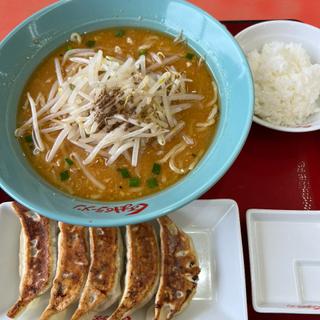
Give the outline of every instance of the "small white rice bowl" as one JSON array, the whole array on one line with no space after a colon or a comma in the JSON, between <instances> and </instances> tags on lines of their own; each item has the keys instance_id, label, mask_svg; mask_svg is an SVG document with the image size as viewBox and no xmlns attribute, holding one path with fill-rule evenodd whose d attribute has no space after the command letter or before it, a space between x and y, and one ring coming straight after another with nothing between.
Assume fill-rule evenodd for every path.
<instances>
[{"instance_id":1,"label":"small white rice bowl","mask_svg":"<svg viewBox=\"0 0 320 320\"><path fill-rule=\"evenodd\" d=\"M248 53L247 56L254 79L255 91L255 114L259 117L267 121L278 125L289 126L299 126L305 124L308 118L312 115L320 111L319 99L320 91L320 64L312 64L308 54L301 44L297 43L271 42L265 44L260 51L254 50Z\"/></svg>"},{"instance_id":2,"label":"small white rice bowl","mask_svg":"<svg viewBox=\"0 0 320 320\"><path fill-rule=\"evenodd\" d=\"M236 35L236 39L244 51L248 59L252 72L255 84L255 92L256 100L253 121L259 124L272 129L289 132L302 132L320 130L320 44L320 29L297 21L275 20L256 24L245 29Z\"/></svg>"}]
</instances>

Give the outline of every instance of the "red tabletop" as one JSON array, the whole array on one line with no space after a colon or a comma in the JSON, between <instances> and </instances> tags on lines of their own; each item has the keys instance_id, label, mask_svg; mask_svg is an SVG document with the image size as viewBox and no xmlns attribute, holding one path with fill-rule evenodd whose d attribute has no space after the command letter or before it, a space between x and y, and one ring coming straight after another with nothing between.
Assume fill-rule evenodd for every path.
<instances>
[{"instance_id":1,"label":"red tabletop","mask_svg":"<svg viewBox=\"0 0 320 320\"><path fill-rule=\"evenodd\" d=\"M320 138L320 131L316 132L298 134L278 132L253 124L252 128L247 141L239 156L227 174L210 190L202 197L206 199L225 198L231 198L237 201L240 211L246 272L249 320L313 320L315 316L305 315L264 314L255 312L252 307L249 262L245 217L245 213L248 208L290 209L320 210L320 148L318 142ZM194 3L201 7L220 20L254 20L277 19L296 19L320 27L320 0L234 0L230 1L222 0L193 0ZM49 0L0 0L0 40L15 26L32 13L55 1ZM253 22L230 22L224 22L229 30L235 34ZM9 201L10 197L0 190L0 202Z\"/></svg>"}]
</instances>

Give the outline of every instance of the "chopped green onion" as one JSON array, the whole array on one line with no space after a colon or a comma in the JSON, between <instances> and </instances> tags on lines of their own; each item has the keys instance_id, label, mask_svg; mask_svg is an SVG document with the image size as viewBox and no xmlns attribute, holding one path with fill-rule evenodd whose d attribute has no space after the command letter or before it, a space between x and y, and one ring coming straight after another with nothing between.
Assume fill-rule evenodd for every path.
<instances>
[{"instance_id":1,"label":"chopped green onion","mask_svg":"<svg viewBox=\"0 0 320 320\"><path fill-rule=\"evenodd\" d=\"M73 90L74 90L76 86L74 84L70 83L69 86L70 89Z\"/></svg>"},{"instance_id":2,"label":"chopped green onion","mask_svg":"<svg viewBox=\"0 0 320 320\"><path fill-rule=\"evenodd\" d=\"M33 143L33 140L32 135L28 135L24 137L24 140L29 143Z\"/></svg>"},{"instance_id":3,"label":"chopped green onion","mask_svg":"<svg viewBox=\"0 0 320 320\"><path fill-rule=\"evenodd\" d=\"M139 52L140 57L142 55L146 55L147 51L147 49L141 49Z\"/></svg>"},{"instance_id":4,"label":"chopped green onion","mask_svg":"<svg viewBox=\"0 0 320 320\"><path fill-rule=\"evenodd\" d=\"M140 179L137 177L133 177L129 179L129 186L132 187L139 187L140 185Z\"/></svg>"},{"instance_id":5,"label":"chopped green onion","mask_svg":"<svg viewBox=\"0 0 320 320\"><path fill-rule=\"evenodd\" d=\"M96 41L94 40L89 40L86 42L86 46L89 48L91 48L95 46L96 45Z\"/></svg>"},{"instance_id":6,"label":"chopped green onion","mask_svg":"<svg viewBox=\"0 0 320 320\"><path fill-rule=\"evenodd\" d=\"M156 178L151 178L147 180L147 184L149 188L154 188L158 187L158 182Z\"/></svg>"},{"instance_id":7,"label":"chopped green onion","mask_svg":"<svg viewBox=\"0 0 320 320\"><path fill-rule=\"evenodd\" d=\"M119 168L118 170L120 173L123 179L124 178L130 178L131 176L127 168Z\"/></svg>"},{"instance_id":8,"label":"chopped green onion","mask_svg":"<svg viewBox=\"0 0 320 320\"><path fill-rule=\"evenodd\" d=\"M74 163L71 159L67 158L65 158L66 163L70 166L72 166Z\"/></svg>"},{"instance_id":9,"label":"chopped green onion","mask_svg":"<svg viewBox=\"0 0 320 320\"><path fill-rule=\"evenodd\" d=\"M193 53L187 53L185 56L186 59L191 60L193 59L194 55Z\"/></svg>"},{"instance_id":10,"label":"chopped green onion","mask_svg":"<svg viewBox=\"0 0 320 320\"><path fill-rule=\"evenodd\" d=\"M115 33L115 37L123 37L125 33L125 31L123 30L117 30Z\"/></svg>"},{"instance_id":11,"label":"chopped green onion","mask_svg":"<svg viewBox=\"0 0 320 320\"><path fill-rule=\"evenodd\" d=\"M64 170L66 171L62 171L60 174L60 177L61 181L65 181L69 179L70 175L69 170Z\"/></svg>"},{"instance_id":12,"label":"chopped green onion","mask_svg":"<svg viewBox=\"0 0 320 320\"><path fill-rule=\"evenodd\" d=\"M155 162L152 169L152 173L158 175L159 175L161 171L161 167L160 164L156 163Z\"/></svg>"},{"instance_id":13,"label":"chopped green onion","mask_svg":"<svg viewBox=\"0 0 320 320\"><path fill-rule=\"evenodd\" d=\"M66 49L66 51L72 50L74 48L70 45L68 45Z\"/></svg>"}]
</instances>

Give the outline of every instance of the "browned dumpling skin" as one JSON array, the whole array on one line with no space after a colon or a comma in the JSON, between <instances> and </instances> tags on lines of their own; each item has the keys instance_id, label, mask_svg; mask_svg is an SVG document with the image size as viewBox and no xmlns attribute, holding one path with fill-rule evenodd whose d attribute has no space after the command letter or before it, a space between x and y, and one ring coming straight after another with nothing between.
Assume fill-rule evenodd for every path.
<instances>
[{"instance_id":1,"label":"browned dumpling skin","mask_svg":"<svg viewBox=\"0 0 320 320\"><path fill-rule=\"evenodd\" d=\"M32 301L45 292L51 287L54 273L56 258L55 243L56 245L56 223L31 211L17 202L13 202L12 206L16 214L19 218L22 227L21 231L20 256L20 264L22 264L20 287L19 289L20 293L19 298L15 304L10 309L7 313L8 318L17 318Z\"/></svg>"},{"instance_id":2,"label":"browned dumpling skin","mask_svg":"<svg viewBox=\"0 0 320 320\"><path fill-rule=\"evenodd\" d=\"M122 273L123 255L123 246L121 236L120 228L89 228L90 252L91 261L88 275L84 289L81 295L79 305L72 317L71 320L88 319L92 319L97 312L106 310L109 307L121 296L120 279Z\"/></svg>"},{"instance_id":3,"label":"browned dumpling skin","mask_svg":"<svg viewBox=\"0 0 320 320\"><path fill-rule=\"evenodd\" d=\"M160 282L155 301L155 320L167 320L171 319L182 311L188 305L196 291L198 276L200 270L197 258L192 241L187 234L180 230L170 218L165 216L158 219L160 226L161 252L161 267Z\"/></svg>"},{"instance_id":4,"label":"browned dumpling skin","mask_svg":"<svg viewBox=\"0 0 320 320\"><path fill-rule=\"evenodd\" d=\"M60 222L59 223L60 232L58 240L58 254L57 271L54 279L50 297L49 304L39 319L44 320L50 319L55 314L64 310L79 299L82 290L87 277L89 266L88 250L86 242L86 227L70 225Z\"/></svg>"},{"instance_id":5,"label":"browned dumpling skin","mask_svg":"<svg viewBox=\"0 0 320 320\"><path fill-rule=\"evenodd\" d=\"M108 320L120 320L131 314L136 310L144 306L154 296L158 283L160 267L160 256L155 229L152 224L144 223L134 225L130 225L126 227L127 253L127 262L124 293L118 307Z\"/></svg>"}]
</instances>

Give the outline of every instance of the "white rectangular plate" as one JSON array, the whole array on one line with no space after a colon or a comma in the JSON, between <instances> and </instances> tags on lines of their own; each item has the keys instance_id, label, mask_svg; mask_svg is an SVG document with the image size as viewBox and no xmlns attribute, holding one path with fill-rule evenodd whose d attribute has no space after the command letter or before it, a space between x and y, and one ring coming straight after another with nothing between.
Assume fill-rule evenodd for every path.
<instances>
[{"instance_id":1,"label":"white rectangular plate","mask_svg":"<svg viewBox=\"0 0 320 320\"><path fill-rule=\"evenodd\" d=\"M239 218L237 203L231 200L198 200L169 215L185 231L192 237L199 257L201 272L197 292L190 305L176 320L206 320L210 319L229 320L247 320L247 313L244 268ZM18 293L19 278L18 271L18 258L20 225L11 208L10 203L2 203L0 209L0 320L7 320L6 313L7 309L14 303ZM21 319L26 320L33 320L38 318L48 302L48 293L42 296L34 307L24 313ZM143 320L148 319L152 309L150 305L133 314L132 320ZM73 309L72 308L52 319L69 319Z\"/></svg>"},{"instance_id":2,"label":"white rectangular plate","mask_svg":"<svg viewBox=\"0 0 320 320\"><path fill-rule=\"evenodd\" d=\"M320 314L320 211L299 211L265 210L252 209L247 211L247 223L251 273L253 304L255 310L259 312L290 313Z\"/></svg>"}]
</instances>

